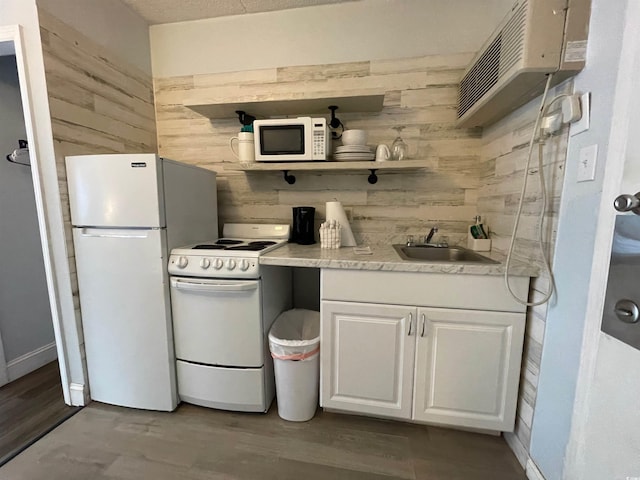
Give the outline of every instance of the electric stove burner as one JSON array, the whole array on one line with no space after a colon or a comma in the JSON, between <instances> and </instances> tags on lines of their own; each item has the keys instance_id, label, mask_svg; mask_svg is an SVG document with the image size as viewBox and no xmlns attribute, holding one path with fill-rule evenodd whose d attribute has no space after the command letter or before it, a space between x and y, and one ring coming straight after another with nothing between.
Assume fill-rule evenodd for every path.
<instances>
[{"instance_id":1,"label":"electric stove burner","mask_svg":"<svg viewBox=\"0 0 640 480\"><path fill-rule=\"evenodd\" d=\"M265 245L257 244L258 245L252 244L248 244L246 245L234 246L226 248L226 250L235 250L254 251L258 251L262 250L267 247Z\"/></svg>"},{"instance_id":2,"label":"electric stove burner","mask_svg":"<svg viewBox=\"0 0 640 480\"><path fill-rule=\"evenodd\" d=\"M223 238L216 241L216 244L219 245L237 245L243 243L243 241L241 240L227 239Z\"/></svg>"},{"instance_id":3,"label":"electric stove burner","mask_svg":"<svg viewBox=\"0 0 640 480\"><path fill-rule=\"evenodd\" d=\"M192 247L193 250L232 250L255 251L260 251L270 246L274 245L278 242L265 240L251 241L245 244L242 240L230 239L218 239L215 244L200 244Z\"/></svg>"},{"instance_id":4,"label":"electric stove burner","mask_svg":"<svg viewBox=\"0 0 640 480\"><path fill-rule=\"evenodd\" d=\"M208 244L202 244L192 247L193 250L204 249L219 250L228 248L224 245Z\"/></svg>"}]
</instances>

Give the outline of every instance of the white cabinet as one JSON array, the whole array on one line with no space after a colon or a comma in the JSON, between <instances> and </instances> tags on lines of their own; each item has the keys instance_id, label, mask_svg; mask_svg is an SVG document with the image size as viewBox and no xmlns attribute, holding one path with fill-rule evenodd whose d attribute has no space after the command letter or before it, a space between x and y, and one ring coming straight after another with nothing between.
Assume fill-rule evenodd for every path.
<instances>
[{"instance_id":1,"label":"white cabinet","mask_svg":"<svg viewBox=\"0 0 640 480\"><path fill-rule=\"evenodd\" d=\"M426 422L494 430L509 431L513 429L524 329L524 315L520 313L494 312L429 308L421 308L418 312L418 324L414 392L413 419Z\"/></svg>"},{"instance_id":2,"label":"white cabinet","mask_svg":"<svg viewBox=\"0 0 640 480\"><path fill-rule=\"evenodd\" d=\"M464 275L322 270L321 333L321 407L329 409L430 423L496 431L512 431L514 426L525 322L525 307L509 299L500 278ZM514 283L519 294L527 290L529 279L522 277Z\"/></svg>"},{"instance_id":3,"label":"white cabinet","mask_svg":"<svg viewBox=\"0 0 640 480\"><path fill-rule=\"evenodd\" d=\"M413 374L414 370L416 309L400 306L386 306L345 302L322 302L322 321L321 342L324 361L322 372L322 405L327 408L407 419L411 418Z\"/></svg>"}]
</instances>

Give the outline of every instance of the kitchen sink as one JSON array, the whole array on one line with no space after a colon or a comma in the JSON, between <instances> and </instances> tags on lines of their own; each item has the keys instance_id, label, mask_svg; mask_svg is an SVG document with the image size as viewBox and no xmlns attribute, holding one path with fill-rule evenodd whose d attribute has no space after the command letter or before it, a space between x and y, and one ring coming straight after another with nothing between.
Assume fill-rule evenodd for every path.
<instances>
[{"instance_id":1,"label":"kitchen sink","mask_svg":"<svg viewBox=\"0 0 640 480\"><path fill-rule=\"evenodd\" d=\"M408 246L400 244L392 245L396 251L403 260L419 262L448 263L474 263L497 264L498 262L475 252L462 247L453 246L449 247L428 245L422 245Z\"/></svg>"}]
</instances>

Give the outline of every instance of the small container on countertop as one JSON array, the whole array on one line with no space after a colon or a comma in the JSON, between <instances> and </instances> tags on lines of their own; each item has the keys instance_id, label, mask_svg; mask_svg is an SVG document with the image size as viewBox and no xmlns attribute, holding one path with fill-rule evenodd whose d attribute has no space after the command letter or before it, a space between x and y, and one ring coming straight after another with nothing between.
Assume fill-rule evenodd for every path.
<instances>
[{"instance_id":1,"label":"small container on countertop","mask_svg":"<svg viewBox=\"0 0 640 480\"><path fill-rule=\"evenodd\" d=\"M469 227L467 244L467 248L476 251L491 251L491 239L489 238L488 231L481 222L481 218L478 214L475 218L476 223Z\"/></svg>"},{"instance_id":2,"label":"small container on countertop","mask_svg":"<svg viewBox=\"0 0 640 480\"><path fill-rule=\"evenodd\" d=\"M326 249L337 249L341 247L341 232L342 228L339 222L335 220L331 220L322 223L319 230L320 240L321 244L321 248Z\"/></svg>"},{"instance_id":3,"label":"small container on countertop","mask_svg":"<svg viewBox=\"0 0 640 480\"><path fill-rule=\"evenodd\" d=\"M467 243L467 247L471 250L478 251L487 252L491 251L491 239L475 239L469 233Z\"/></svg>"}]
</instances>

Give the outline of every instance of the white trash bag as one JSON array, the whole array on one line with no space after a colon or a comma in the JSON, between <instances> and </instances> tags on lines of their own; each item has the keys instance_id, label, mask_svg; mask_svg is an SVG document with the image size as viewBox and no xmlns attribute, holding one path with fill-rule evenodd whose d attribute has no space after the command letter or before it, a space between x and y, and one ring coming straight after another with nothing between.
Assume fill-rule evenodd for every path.
<instances>
[{"instance_id":1,"label":"white trash bag","mask_svg":"<svg viewBox=\"0 0 640 480\"><path fill-rule=\"evenodd\" d=\"M320 316L319 312L303 309L293 309L282 313L275 321L269 333L269 344L271 355L274 359L287 360L303 360L310 357L319 352L320 334Z\"/></svg>"},{"instance_id":2,"label":"white trash bag","mask_svg":"<svg viewBox=\"0 0 640 480\"><path fill-rule=\"evenodd\" d=\"M301 309L294 309L282 313L276 320L269 334L269 347L273 358L278 409L278 414L282 419L290 421L307 421L314 417L318 405L319 391L320 312Z\"/></svg>"}]
</instances>

